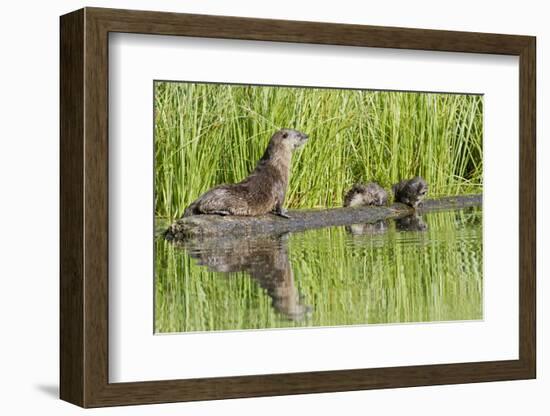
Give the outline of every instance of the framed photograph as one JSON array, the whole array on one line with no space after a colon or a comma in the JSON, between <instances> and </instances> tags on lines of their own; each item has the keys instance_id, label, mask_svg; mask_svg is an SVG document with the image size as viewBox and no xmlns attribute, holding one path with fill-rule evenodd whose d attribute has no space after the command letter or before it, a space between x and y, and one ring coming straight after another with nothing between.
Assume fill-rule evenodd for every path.
<instances>
[{"instance_id":1,"label":"framed photograph","mask_svg":"<svg viewBox=\"0 0 550 416\"><path fill-rule=\"evenodd\" d=\"M61 119L60 397L81 407L92 407L526 379L536 378L535 173L535 37L93 8L85 8L60 17Z\"/></svg>"}]
</instances>

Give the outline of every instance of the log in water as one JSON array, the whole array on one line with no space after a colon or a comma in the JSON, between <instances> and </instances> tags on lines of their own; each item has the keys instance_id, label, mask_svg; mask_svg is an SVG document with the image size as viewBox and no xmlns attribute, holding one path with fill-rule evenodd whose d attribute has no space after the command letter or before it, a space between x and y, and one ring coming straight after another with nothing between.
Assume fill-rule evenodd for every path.
<instances>
[{"instance_id":1,"label":"log in water","mask_svg":"<svg viewBox=\"0 0 550 416\"><path fill-rule=\"evenodd\" d=\"M377 206L342 208L297 210L288 211L289 219L270 214L251 217L238 216L198 215L182 218L171 224L164 234L165 238L169 240L181 240L194 237L219 236L226 236L231 235L240 236L254 234L280 234L332 226L340 226L353 224L374 223L380 220L402 218L417 212L419 214L436 211L458 209L482 205L482 194L471 195L446 197L425 201L422 207L416 210L404 204L396 203L390 206Z\"/></svg>"}]
</instances>

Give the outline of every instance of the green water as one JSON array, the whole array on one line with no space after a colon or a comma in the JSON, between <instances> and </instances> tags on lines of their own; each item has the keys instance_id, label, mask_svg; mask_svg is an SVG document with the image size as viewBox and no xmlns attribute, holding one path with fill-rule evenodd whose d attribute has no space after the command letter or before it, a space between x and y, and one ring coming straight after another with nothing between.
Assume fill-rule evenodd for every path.
<instances>
[{"instance_id":1,"label":"green water","mask_svg":"<svg viewBox=\"0 0 550 416\"><path fill-rule=\"evenodd\" d=\"M157 333L368 324L377 324L482 319L483 278L482 273L482 212L479 208L459 211L432 213L420 217L369 225L326 228L288 235L250 238L219 238L188 242L179 247L158 237L155 244L156 267L155 278L155 329Z\"/></svg>"}]
</instances>

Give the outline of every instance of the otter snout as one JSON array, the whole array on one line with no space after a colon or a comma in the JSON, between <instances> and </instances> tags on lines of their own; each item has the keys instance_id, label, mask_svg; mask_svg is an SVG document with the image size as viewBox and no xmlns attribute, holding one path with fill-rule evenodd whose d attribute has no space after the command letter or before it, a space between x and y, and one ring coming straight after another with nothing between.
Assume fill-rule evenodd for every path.
<instances>
[{"instance_id":1,"label":"otter snout","mask_svg":"<svg viewBox=\"0 0 550 416\"><path fill-rule=\"evenodd\" d=\"M298 140L295 145L295 148L298 148L302 146L308 142L309 137L307 134L303 133L300 132L298 135Z\"/></svg>"}]
</instances>

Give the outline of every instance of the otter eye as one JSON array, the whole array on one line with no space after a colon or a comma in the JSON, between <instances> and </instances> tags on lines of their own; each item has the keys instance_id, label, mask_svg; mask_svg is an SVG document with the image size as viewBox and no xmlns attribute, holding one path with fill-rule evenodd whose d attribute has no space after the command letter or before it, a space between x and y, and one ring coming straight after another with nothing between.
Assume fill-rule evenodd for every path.
<instances>
[{"instance_id":1,"label":"otter eye","mask_svg":"<svg viewBox=\"0 0 550 416\"><path fill-rule=\"evenodd\" d=\"M289 137L288 136L288 133L284 132L286 133L283 133L282 137L285 138Z\"/></svg>"}]
</instances>

